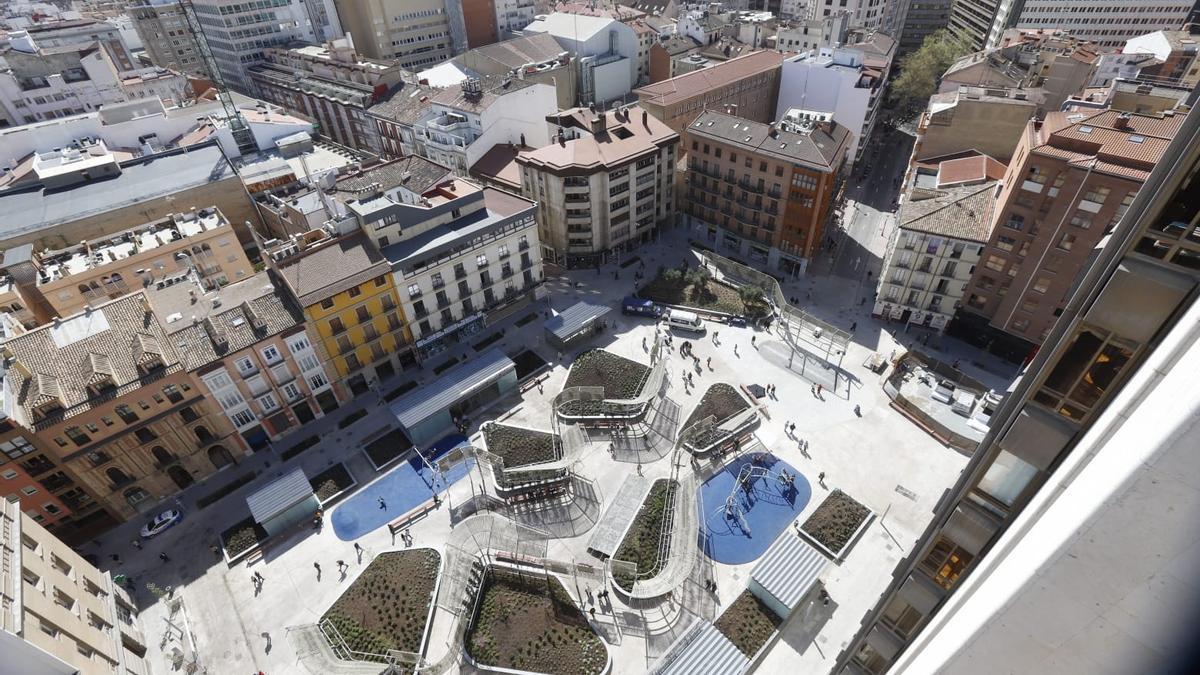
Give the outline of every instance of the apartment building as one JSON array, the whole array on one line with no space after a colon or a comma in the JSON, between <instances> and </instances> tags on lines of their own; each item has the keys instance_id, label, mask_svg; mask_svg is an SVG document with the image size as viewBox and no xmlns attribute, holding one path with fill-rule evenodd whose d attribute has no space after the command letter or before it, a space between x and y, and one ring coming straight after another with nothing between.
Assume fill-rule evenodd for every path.
<instances>
[{"instance_id":1,"label":"apartment building","mask_svg":"<svg viewBox=\"0 0 1200 675\"><path fill-rule=\"evenodd\" d=\"M283 241L271 240L262 243L264 258L302 308L309 333L313 338L318 359L328 364L327 373L335 379L335 388L347 387L351 395L360 395L377 383L417 364L411 348L413 337L399 303L389 264L367 232L360 229L348 218L344 226L311 231ZM338 389L336 397L345 398L344 390Z\"/></svg>"},{"instance_id":2,"label":"apartment building","mask_svg":"<svg viewBox=\"0 0 1200 675\"><path fill-rule=\"evenodd\" d=\"M491 76L506 78L516 75L517 79L552 85L556 89L558 110L577 106L577 72L569 54L564 54L562 48L551 35L542 33L512 39L469 50L453 58L453 63L463 71L463 79L477 78L484 82Z\"/></svg>"},{"instance_id":3,"label":"apartment building","mask_svg":"<svg viewBox=\"0 0 1200 675\"><path fill-rule=\"evenodd\" d=\"M149 60L155 65L191 75L208 77L207 69L202 61L195 37L191 32L178 2L174 0L130 0L126 9Z\"/></svg>"},{"instance_id":4,"label":"apartment building","mask_svg":"<svg viewBox=\"0 0 1200 675\"><path fill-rule=\"evenodd\" d=\"M243 224L260 220L245 187L215 141L200 145L148 154L120 162L116 154L101 143L64 144L62 151L43 152L38 155L53 158L46 163L47 172L40 175L31 165L26 179L0 193L0 212L6 213L6 227L0 235L0 246L11 247L30 242L38 250L67 248L85 240L98 240L130 228L128 224L156 220L195 209L217 208L244 243L252 241ZM78 159L64 162L54 156L76 153ZM42 165L35 157L30 159L31 164Z\"/></svg>"},{"instance_id":5,"label":"apartment building","mask_svg":"<svg viewBox=\"0 0 1200 675\"><path fill-rule=\"evenodd\" d=\"M206 288L189 278L153 286L146 292L164 331L180 351L185 368L194 374L208 398L218 403L247 451L259 452L294 430L336 408L338 404L331 378L313 347L313 336L308 333L303 313L287 293L276 286L267 271L219 288Z\"/></svg>"},{"instance_id":6,"label":"apartment building","mask_svg":"<svg viewBox=\"0 0 1200 675\"><path fill-rule=\"evenodd\" d=\"M378 155L383 152L374 123L366 110L385 97L387 92L401 83L403 72L396 63L363 58L357 52L350 36L315 45L268 48L264 50L264 62L248 69L249 77L261 97L316 122L320 134L341 145Z\"/></svg>"},{"instance_id":7,"label":"apartment building","mask_svg":"<svg viewBox=\"0 0 1200 675\"><path fill-rule=\"evenodd\" d=\"M1200 83L1200 24L1189 24L1182 30L1163 30L1138 35L1125 41L1122 53L1129 56L1141 55L1152 56L1157 63L1142 65L1137 75L1139 79L1193 89Z\"/></svg>"},{"instance_id":8,"label":"apartment building","mask_svg":"<svg viewBox=\"0 0 1200 675\"><path fill-rule=\"evenodd\" d=\"M496 22L499 39L505 40L518 36L524 28L534 21L538 12L538 3L533 0L493 0L496 17Z\"/></svg>"},{"instance_id":9,"label":"apartment building","mask_svg":"<svg viewBox=\"0 0 1200 675\"><path fill-rule=\"evenodd\" d=\"M877 30L885 28L885 23L888 17L889 5L882 0L839 0L811 0L807 7L807 19L816 19L828 16L835 12L844 11L850 13L852 25L870 30Z\"/></svg>"},{"instance_id":10,"label":"apartment building","mask_svg":"<svg viewBox=\"0 0 1200 675\"><path fill-rule=\"evenodd\" d=\"M1194 2L1177 0L1151 6L1135 0L1076 0L1070 3L1064 3L1057 0L1025 0L1020 6L1020 13L1011 13L1007 25L1021 29L1036 29L1067 30L1078 39L1091 41L1107 52L1123 46L1127 40L1156 31L1178 31L1186 22L1194 7Z\"/></svg>"},{"instance_id":11,"label":"apartment building","mask_svg":"<svg viewBox=\"0 0 1200 675\"><path fill-rule=\"evenodd\" d=\"M780 122L769 125L714 111L703 112L686 131L683 142L688 148L686 213L696 236L741 258L792 277L803 275L808 265L819 249L842 183L842 175L852 143L852 133L825 114L792 109Z\"/></svg>"},{"instance_id":12,"label":"apartment building","mask_svg":"<svg viewBox=\"0 0 1200 675\"><path fill-rule=\"evenodd\" d=\"M513 194L458 178L444 168L418 156L378 167L338 184L338 199L344 203L356 225L373 236L390 268L401 298L403 316L407 317L418 359L427 360L484 330L487 326L531 303L543 279L534 203Z\"/></svg>"},{"instance_id":13,"label":"apartment building","mask_svg":"<svg viewBox=\"0 0 1200 675\"><path fill-rule=\"evenodd\" d=\"M977 345L990 340L994 351L1019 359L1043 343L1065 306L1083 268L1122 217L1181 126L1184 115L1147 115L1091 110L1048 114L1046 120L1029 122L1007 172L994 214L992 234L966 293L966 299L953 331Z\"/></svg>"},{"instance_id":14,"label":"apartment building","mask_svg":"<svg viewBox=\"0 0 1200 675\"><path fill-rule=\"evenodd\" d=\"M28 518L53 531L68 525L73 517L74 509L91 498L86 492L78 490L73 480L60 470L52 459L55 453L45 444L49 441L29 432L11 419L12 397L6 396L0 402L0 464L0 495L6 503L17 505Z\"/></svg>"},{"instance_id":15,"label":"apartment building","mask_svg":"<svg viewBox=\"0 0 1200 675\"><path fill-rule=\"evenodd\" d=\"M775 119L775 106L780 90L780 66L787 56L773 51L759 51L742 56L703 69L681 75L637 89L638 105L678 134L682 134L703 110L732 110L737 116L753 121L768 123Z\"/></svg>"},{"instance_id":16,"label":"apartment building","mask_svg":"<svg viewBox=\"0 0 1200 675\"><path fill-rule=\"evenodd\" d=\"M672 223L675 217L675 168L679 151L679 134L635 105L608 112L580 108L567 110L547 118L558 129L553 144L519 152L517 158L523 195L538 204L537 215L542 258L569 267L596 267L654 237L660 228Z\"/></svg>"},{"instance_id":17,"label":"apartment building","mask_svg":"<svg viewBox=\"0 0 1200 675\"><path fill-rule=\"evenodd\" d=\"M14 398L13 422L53 442L54 463L92 499L74 509L75 527L97 531L155 509L161 499L233 463L241 451L227 418L207 400L184 367L177 350L160 327L144 291L137 291L12 337L2 345L8 370L4 384Z\"/></svg>"},{"instance_id":18,"label":"apartment building","mask_svg":"<svg viewBox=\"0 0 1200 675\"><path fill-rule=\"evenodd\" d=\"M1194 531L1195 491L1183 484L1194 479L1194 416L1182 412L1195 409L1197 356L1195 328L1200 312L1196 299L1200 253L1194 234L1200 217L1200 118L1191 116L1175 129L1175 139L1159 152L1144 181L1157 189L1141 191L1088 265L1049 334L991 418L989 428L958 480L940 501L930 525L895 570L892 581L839 656L836 673L1037 671L1048 663L1074 664L1084 669L1118 663L1131 672L1165 672L1186 665L1194 640L1187 624L1171 620L1195 610L1196 593L1187 576L1172 576L1181 559L1178 543ZM1155 639L1147 643L1143 627L1156 626ZM1065 639L1064 627L1077 635Z\"/></svg>"},{"instance_id":19,"label":"apartment building","mask_svg":"<svg viewBox=\"0 0 1200 675\"><path fill-rule=\"evenodd\" d=\"M1006 163L1011 159L1028 122L1036 115L1043 94L1039 90L959 86L956 90L933 95L918 121L916 139L912 155L915 160L925 160L973 150Z\"/></svg>"},{"instance_id":20,"label":"apartment building","mask_svg":"<svg viewBox=\"0 0 1200 675\"><path fill-rule=\"evenodd\" d=\"M601 105L625 97L637 83L643 49L641 40L632 26L612 18L555 12L532 22L523 29L523 35L547 33L557 41L563 50L570 53L578 70L578 95L581 103Z\"/></svg>"},{"instance_id":21,"label":"apartment building","mask_svg":"<svg viewBox=\"0 0 1200 675\"><path fill-rule=\"evenodd\" d=\"M228 221L216 208L206 208L174 215L61 250L46 250L10 263L6 255L2 270L12 279L39 323L45 323L56 317L72 315L94 303L114 299L167 278L193 277L202 288L210 290L253 276L253 268Z\"/></svg>"},{"instance_id":22,"label":"apartment building","mask_svg":"<svg viewBox=\"0 0 1200 675\"><path fill-rule=\"evenodd\" d=\"M792 108L832 113L832 119L852 132L851 160L858 161L873 131L895 53L895 40L885 35L875 32L866 41L848 45L844 48L820 49L788 57L781 63L779 94L775 114L777 120Z\"/></svg>"},{"instance_id":23,"label":"apartment building","mask_svg":"<svg viewBox=\"0 0 1200 675\"><path fill-rule=\"evenodd\" d=\"M98 42L58 47L43 47L26 31L15 31L9 34L9 45L0 50L0 116L7 120L7 126L27 124L97 110L103 105L155 95L174 102L181 102L189 98L187 81L179 74L159 69L146 69L121 71Z\"/></svg>"},{"instance_id":24,"label":"apartment building","mask_svg":"<svg viewBox=\"0 0 1200 675\"><path fill-rule=\"evenodd\" d=\"M703 47L687 36L672 35L664 39L656 41L649 50L649 72L648 83L652 84L669 79L681 74L678 70L679 59L684 59L693 54L698 54Z\"/></svg>"},{"instance_id":25,"label":"apartment building","mask_svg":"<svg viewBox=\"0 0 1200 675\"><path fill-rule=\"evenodd\" d=\"M318 44L343 34L338 14L333 5L333 0L314 0L310 3L299 0L192 0L197 20L206 38L206 43L227 86L245 93L251 92L253 85L248 73L249 68L263 61L265 48L284 46L296 41Z\"/></svg>"},{"instance_id":26,"label":"apartment building","mask_svg":"<svg viewBox=\"0 0 1200 675\"><path fill-rule=\"evenodd\" d=\"M900 209L898 227L893 230L879 275L873 315L887 320L925 327L938 332L943 332L963 300L965 290L990 238L997 180L1003 176L1005 165L987 156L975 155L919 167L916 181Z\"/></svg>"},{"instance_id":27,"label":"apartment building","mask_svg":"<svg viewBox=\"0 0 1200 675\"><path fill-rule=\"evenodd\" d=\"M899 37L898 53L902 55L916 50L922 45L926 38L939 30L945 29L949 25L952 8L955 0L909 0L908 9L903 18L902 30Z\"/></svg>"},{"instance_id":28,"label":"apartment building","mask_svg":"<svg viewBox=\"0 0 1200 675\"><path fill-rule=\"evenodd\" d=\"M472 49L491 44L500 40L497 24L497 16L494 0L460 0L456 3L449 3L448 8L451 18L451 23L455 23L461 19L466 47Z\"/></svg>"},{"instance_id":29,"label":"apartment building","mask_svg":"<svg viewBox=\"0 0 1200 675\"><path fill-rule=\"evenodd\" d=\"M962 86L997 88L1041 89L1043 93L1040 113L1060 110L1063 102L1080 91L1090 83L1100 57L1093 44L1081 41L1061 31L1011 31L1004 33L1004 40L999 47L964 56L948 68L941 79L938 91L944 94Z\"/></svg>"},{"instance_id":30,"label":"apartment building","mask_svg":"<svg viewBox=\"0 0 1200 675\"><path fill-rule=\"evenodd\" d=\"M5 599L3 617L0 621L0 638L4 645L5 668L15 673L40 673L94 675L149 672L146 656L146 639L136 604L123 588L114 582L111 573L100 571L31 518L21 513L16 504L0 499L0 569L7 571L0 579L0 596Z\"/></svg>"},{"instance_id":31,"label":"apartment building","mask_svg":"<svg viewBox=\"0 0 1200 675\"><path fill-rule=\"evenodd\" d=\"M533 80L498 76L486 76L480 79L471 78L446 88L406 87L396 91L386 100L372 106L368 111L378 127L384 157L392 158L418 155L450 168L463 177L481 157L496 144L507 143L539 147L550 143L550 130L545 118L557 111L557 93L553 85Z\"/></svg>"},{"instance_id":32,"label":"apartment building","mask_svg":"<svg viewBox=\"0 0 1200 675\"><path fill-rule=\"evenodd\" d=\"M457 51L452 35L451 19L444 0L335 0L345 32L353 36L359 49L369 58L397 61L403 69L416 71L438 64L451 58Z\"/></svg>"},{"instance_id":33,"label":"apartment building","mask_svg":"<svg viewBox=\"0 0 1200 675\"><path fill-rule=\"evenodd\" d=\"M117 25L109 21L90 18L37 22L25 27L25 31L41 46L46 48L77 47L98 44L106 53L119 72L138 69L129 53L129 47L125 42Z\"/></svg>"},{"instance_id":34,"label":"apartment building","mask_svg":"<svg viewBox=\"0 0 1200 675\"><path fill-rule=\"evenodd\" d=\"M811 19L797 20L785 25L780 25L776 33L775 49L782 52L803 52L824 48L832 48L845 41L846 36L851 26L851 13L839 9L826 16Z\"/></svg>"},{"instance_id":35,"label":"apartment building","mask_svg":"<svg viewBox=\"0 0 1200 675\"><path fill-rule=\"evenodd\" d=\"M953 0L948 25L951 32L966 37L972 49L979 50L998 44L1000 36L1007 27L1007 18L1014 7L1019 8L1022 0Z\"/></svg>"}]
</instances>

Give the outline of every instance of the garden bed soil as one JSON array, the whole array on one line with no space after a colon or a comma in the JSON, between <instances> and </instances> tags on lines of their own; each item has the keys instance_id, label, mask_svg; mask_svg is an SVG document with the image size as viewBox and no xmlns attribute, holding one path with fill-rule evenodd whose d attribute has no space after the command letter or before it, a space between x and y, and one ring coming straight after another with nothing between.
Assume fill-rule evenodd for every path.
<instances>
[{"instance_id":1,"label":"garden bed soil","mask_svg":"<svg viewBox=\"0 0 1200 675\"><path fill-rule=\"evenodd\" d=\"M353 424L368 414L366 410L360 410L346 416L339 421L337 425L339 429L344 429Z\"/></svg>"},{"instance_id":2,"label":"garden bed soil","mask_svg":"<svg viewBox=\"0 0 1200 675\"><path fill-rule=\"evenodd\" d=\"M565 673L584 675L596 675L603 670L607 662L606 648L588 624L583 614L556 578L537 575L520 575L507 571L492 570L484 584L475 619L464 638L465 646L473 660L483 665L548 673Z\"/></svg>"},{"instance_id":3,"label":"garden bed soil","mask_svg":"<svg viewBox=\"0 0 1200 675\"><path fill-rule=\"evenodd\" d=\"M221 532L221 539L222 545L228 557L232 559L257 545L267 538L267 532L257 524L252 516L249 516Z\"/></svg>"},{"instance_id":4,"label":"garden bed soil","mask_svg":"<svg viewBox=\"0 0 1200 675\"><path fill-rule=\"evenodd\" d=\"M638 577L651 573L659 565L659 549L665 512L673 497L674 490L677 486L674 481L659 478L652 486L642 506L614 555L614 559L636 564ZM627 592L632 590L636 578L624 574L614 572L614 581Z\"/></svg>"},{"instance_id":5,"label":"garden bed soil","mask_svg":"<svg viewBox=\"0 0 1200 675\"><path fill-rule=\"evenodd\" d=\"M405 453L413 447L412 443L400 428L395 428L379 438L366 445L364 450L370 459L377 468L382 467Z\"/></svg>"},{"instance_id":6,"label":"garden bed soil","mask_svg":"<svg viewBox=\"0 0 1200 675\"><path fill-rule=\"evenodd\" d=\"M334 625L351 650L382 655L391 649L414 653L420 650L439 571L440 554L430 549L414 549L379 554L321 618Z\"/></svg>"},{"instance_id":7,"label":"garden bed soil","mask_svg":"<svg viewBox=\"0 0 1200 675\"><path fill-rule=\"evenodd\" d=\"M681 428L685 430L710 416L714 417L714 423L720 423L732 416L749 408L750 404L744 398L733 386L723 383L718 383L709 387L696 407ZM693 431L687 438L687 443L696 449L706 448L721 440L721 434L715 425L703 432Z\"/></svg>"},{"instance_id":8,"label":"garden bed soil","mask_svg":"<svg viewBox=\"0 0 1200 675\"><path fill-rule=\"evenodd\" d=\"M823 546L832 554L837 555L846 546L870 513L869 509L840 490L834 489L802 525L802 530Z\"/></svg>"},{"instance_id":9,"label":"garden bed soil","mask_svg":"<svg viewBox=\"0 0 1200 675\"><path fill-rule=\"evenodd\" d=\"M646 381L650 368L642 364L600 349L595 349L580 354L572 364L563 388L568 389L574 387L603 387L605 399L629 399L638 395ZM569 415L603 415L609 411L602 401L571 401L563 405L562 412Z\"/></svg>"},{"instance_id":10,"label":"garden bed soil","mask_svg":"<svg viewBox=\"0 0 1200 675\"><path fill-rule=\"evenodd\" d=\"M504 459L504 467L516 467L556 460L559 455L554 435L546 432L494 423L484 426L484 438L487 451ZM555 470L526 472L507 478L503 478L498 466L492 466L496 481L502 487L512 487L516 485L552 479L561 475L560 471Z\"/></svg>"},{"instance_id":11,"label":"garden bed soil","mask_svg":"<svg viewBox=\"0 0 1200 675\"><path fill-rule=\"evenodd\" d=\"M539 371L547 365L547 362L532 350L526 349L513 358L514 363L516 367L516 374L519 381L523 381L527 377Z\"/></svg>"},{"instance_id":12,"label":"garden bed soil","mask_svg":"<svg viewBox=\"0 0 1200 675\"><path fill-rule=\"evenodd\" d=\"M783 622L777 615L747 589L722 614L715 623L716 628L749 658L753 658Z\"/></svg>"},{"instance_id":13,"label":"garden bed soil","mask_svg":"<svg viewBox=\"0 0 1200 675\"><path fill-rule=\"evenodd\" d=\"M310 484L319 501L323 504L328 500L343 492L354 485L355 481L343 463L337 463L309 479Z\"/></svg>"}]
</instances>

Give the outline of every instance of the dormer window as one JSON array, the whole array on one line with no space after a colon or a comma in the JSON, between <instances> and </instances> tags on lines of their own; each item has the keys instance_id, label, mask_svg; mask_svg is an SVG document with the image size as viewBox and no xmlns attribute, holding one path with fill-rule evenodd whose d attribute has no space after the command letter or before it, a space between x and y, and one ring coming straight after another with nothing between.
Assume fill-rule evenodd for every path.
<instances>
[{"instance_id":1,"label":"dormer window","mask_svg":"<svg viewBox=\"0 0 1200 675\"><path fill-rule=\"evenodd\" d=\"M117 387L108 355L92 352L85 357L82 367L86 385L91 395L100 395Z\"/></svg>"},{"instance_id":2,"label":"dormer window","mask_svg":"<svg viewBox=\"0 0 1200 675\"><path fill-rule=\"evenodd\" d=\"M31 410L37 420L45 419L63 410L64 406L60 385L56 376L42 373L38 373L31 376L29 396Z\"/></svg>"},{"instance_id":3,"label":"dormer window","mask_svg":"<svg viewBox=\"0 0 1200 675\"><path fill-rule=\"evenodd\" d=\"M133 351L134 360L140 373L148 374L165 366L162 349L157 338L147 334L139 334L134 338Z\"/></svg>"}]
</instances>

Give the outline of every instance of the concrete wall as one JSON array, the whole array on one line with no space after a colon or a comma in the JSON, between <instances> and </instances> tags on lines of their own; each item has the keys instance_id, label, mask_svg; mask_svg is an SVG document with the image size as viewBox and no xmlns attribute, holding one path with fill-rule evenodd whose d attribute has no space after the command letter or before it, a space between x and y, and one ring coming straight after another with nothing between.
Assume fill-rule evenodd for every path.
<instances>
[{"instance_id":1,"label":"concrete wall","mask_svg":"<svg viewBox=\"0 0 1200 675\"><path fill-rule=\"evenodd\" d=\"M958 102L951 108L938 111L928 115L926 125L919 141L919 148L916 158L922 160L974 149L1006 164L1010 160L1027 123L1036 113L1037 106L1031 102L971 100L960 96Z\"/></svg>"},{"instance_id":2,"label":"concrete wall","mask_svg":"<svg viewBox=\"0 0 1200 675\"><path fill-rule=\"evenodd\" d=\"M871 89L856 86L859 80L859 71L842 68L831 68L805 61L789 60L782 63L778 102L774 117L779 120L790 108L832 112L835 121L849 129L853 136L848 156L855 157L861 140L862 129L867 118L870 101Z\"/></svg>"},{"instance_id":3,"label":"concrete wall","mask_svg":"<svg viewBox=\"0 0 1200 675\"><path fill-rule=\"evenodd\" d=\"M537 84L499 97L494 104L480 114L481 134L466 150L467 167L471 167L488 151L498 143L520 143L523 134L527 146L538 148L550 144L550 126L545 117L558 111L558 103L555 88L548 84Z\"/></svg>"}]
</instances>

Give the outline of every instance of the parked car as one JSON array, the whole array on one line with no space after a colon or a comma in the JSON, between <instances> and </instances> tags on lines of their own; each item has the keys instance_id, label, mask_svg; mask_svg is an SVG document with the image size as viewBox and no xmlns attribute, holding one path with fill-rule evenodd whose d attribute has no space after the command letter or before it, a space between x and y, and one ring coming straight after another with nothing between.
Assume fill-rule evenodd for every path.
<instances>
[{"instance_id":1,"label":"parked car","mask_svg":"<svg viewBox=\"0 0 1200 675\"><path fill-rule=\"evenodd\" d=\"M181 511L172 509L160 513L148 522L141 528L140 533L141 537L148 539L153 537L168 529L181 521L183 515Z\"/></svg>"}]
</instances>

